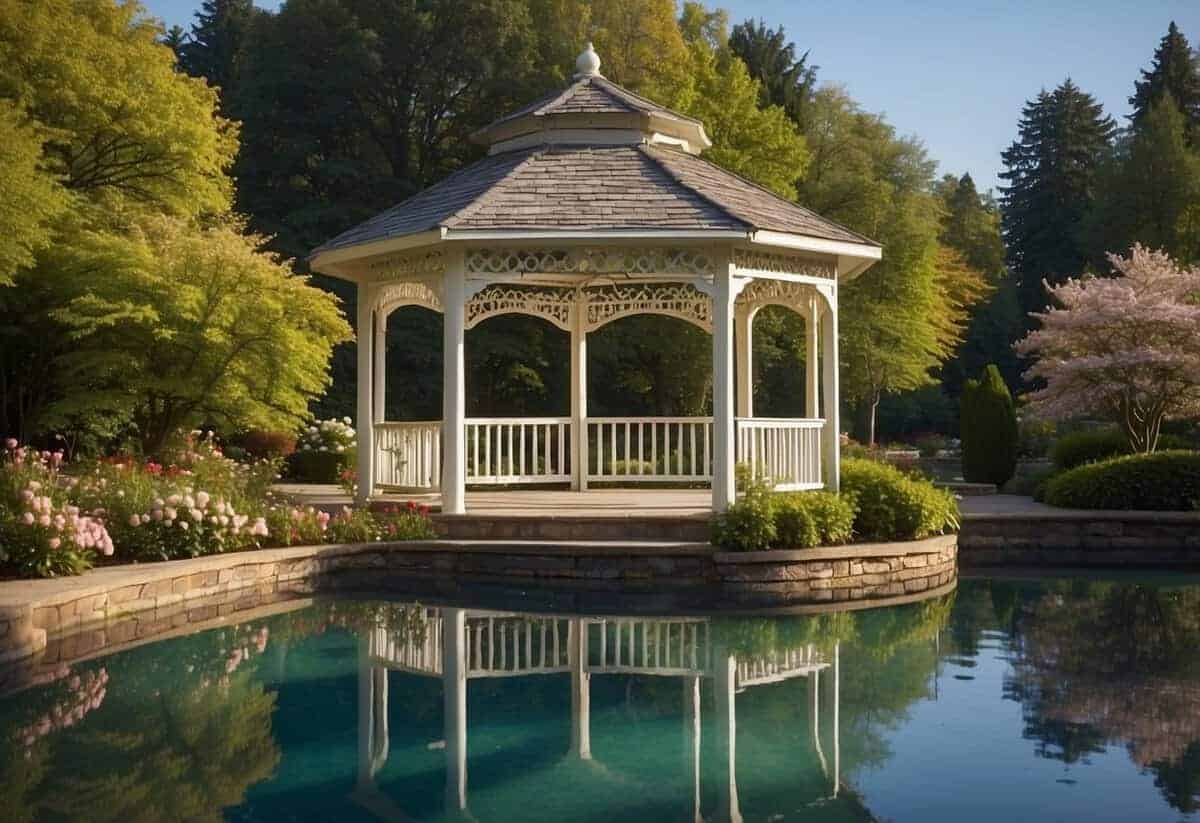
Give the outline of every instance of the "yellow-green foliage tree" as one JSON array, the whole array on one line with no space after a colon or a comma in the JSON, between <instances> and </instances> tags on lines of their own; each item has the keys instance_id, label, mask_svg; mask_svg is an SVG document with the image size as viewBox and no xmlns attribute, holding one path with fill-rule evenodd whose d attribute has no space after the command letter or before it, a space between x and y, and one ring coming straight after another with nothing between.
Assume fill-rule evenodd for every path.
<instances>
[{"instance_id":1,"label":"yellow-green foliage tree","mask_svg":"<svg viewBox=\"0 0 1200 823\"><path fill-rule=\"evenodd\" d=\"M34 262L34 253L50 243L50 232L47 224L65 208L66 198L56 180L41 169L44 135L29 123L28 118L11 102L0 99L0 186L0 272L0 287L11 285L17 270Z\"/></svg>"},{"instance_id":2,"label":"yellow-green foliage tree","mask_svg":"<svg viewBox=\"0 0 1200 823\"><path fill-rule=\"evenodd\" d=\"M158 42L162 29L135 4L107 0L0 0L0 115L26 119L19 151L0 151L0 173L23 174L33 205L24 213L26 240L10 245L6 253L14 262L12 285L0 289L0 433L25 438L57 431L106 436L133 426L147 449L162 443L164 430L205 420L236 424L289 425L306 415L307 400L323 391L331 347L350 333L330 299L291 276L289 268L256 251L262 238L240 236L241 223L229 213L233 188L228 173L237 149L237 127L217 114L217 95L204 81L176 72L174 53Z\"/></svg>"}]
</instances>

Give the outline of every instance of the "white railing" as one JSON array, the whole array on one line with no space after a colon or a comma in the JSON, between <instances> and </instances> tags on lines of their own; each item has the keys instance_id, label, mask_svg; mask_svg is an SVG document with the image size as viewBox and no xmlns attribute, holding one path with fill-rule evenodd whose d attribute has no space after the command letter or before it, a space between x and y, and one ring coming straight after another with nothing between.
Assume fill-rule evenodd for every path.
<instances>
[{"instance_id":1,"label":"white railing","mask_svg":"<svg viewBox=\"0 0 1200 823\"><path fill-rule=\"evenodd\" d=\"M590 625L588 671L594 674L701 675L708 671L711 658L709 621L704 618L647 619L593 618L586 621L584 625Z\"/></svg>"},{"instance_id":2,"label":"white railing","mask_svg":"<svg viewBox=\"0 0 1200 823\"><path fill-rule=\"evenodd\" d=\"M423 632L400 633L381 625L371 628L368 638L370 656L382 660L391 668L419 674L438 675L442 674L443 620L434 610L426 610L423 624Z\"/></svg>"},{"instance_id":3,"label":"white railing","mask_svg":"<svg viewBox=\"0 0 1200 823\"><path fill-rule=\"evenodd\" d=\"M816 489L823 487L821 456L821 435L825 421L818 419L744 418L737 419L737 461L748 465L755 478L764 477L772 482L780 491Z\"/></svg>"},{"instance_id":4,"label":"white railing","mask_svg":"<svg viewBox=\"0 0 1200 823\"><path fill-rule=\"evenodd\" d=\"M375 469L376 483L381 486L408 489L440 489L442 425L440 421L421 422L379 422L375 423L376 463Z\"/></svg>"},{"instance_id":5,"label":"white railing","mask_svg":"<svg viewBox=\"0 0 1200 823\"><path fill-rule=\"evenodd\" d=\"M797 648L785 650L775 650L761 657L744 660L739 659L736 672L738 688L777 682L795 677L807 676L813 672L825 668L828 664L820 653L812 644Z\"/></svg>"},{"instance_id":6,"label":"white railing","mask_svg":"<svg viewBox=\"0 0 1200 823\"><path fill-rule=\"evenodd\" d=\"M471 418L466 421L467 484L509 484L569 482L571 478L569 463L570 439L570 417L556 418Z\"/></svg>"},{"instance_id":7,"label":"white railing","mask_svg":"<svg viewBox=\"0 0 1200 823\"><path fill-rule=\"evenodd\" d=\"M489 616L481 618L469 617L466 623L467 676L473 678L568 672L569 658L570 620L552 617Z\"/></svg>"},{"instance_id":8,"label":"white railing","mask_svg":"<svg viewBox=\"0 0 1200 823\"><path fill-rule=\"evenodd\" d=\"M697 417L594 417L585 419L588 433L587 481L613 482L706 482L711 480L712 462L712 419Z\"/></svg>"}]
</instances>

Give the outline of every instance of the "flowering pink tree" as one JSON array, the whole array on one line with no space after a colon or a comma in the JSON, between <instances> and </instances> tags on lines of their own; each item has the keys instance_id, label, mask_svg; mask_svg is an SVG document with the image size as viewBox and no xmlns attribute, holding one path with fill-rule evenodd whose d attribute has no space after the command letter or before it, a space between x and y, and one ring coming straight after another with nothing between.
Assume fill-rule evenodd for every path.
<instances>
[{"instance_id":1,"label":"flowering pink tree","mask_svg":"<svg viewBox=\"0 0 1200 823\"><path fill-rule=\"evenodd\" d=\"M1084 277L1046 288L1057 306L1035 315L1042 325L1015 346L1019 354L1038 358L1026 375L1044 380L1045 386L1031 394L1033 413L1049 419L1066 419L1086 414L1107 416L1121 427L1135 452L1154 452L1164 418L1200 414L1200 268L1182 269L1167 254L1135 245L1129 257L1108 255L1117 276L1110 278Z\"/></svg>"}]
</instances>

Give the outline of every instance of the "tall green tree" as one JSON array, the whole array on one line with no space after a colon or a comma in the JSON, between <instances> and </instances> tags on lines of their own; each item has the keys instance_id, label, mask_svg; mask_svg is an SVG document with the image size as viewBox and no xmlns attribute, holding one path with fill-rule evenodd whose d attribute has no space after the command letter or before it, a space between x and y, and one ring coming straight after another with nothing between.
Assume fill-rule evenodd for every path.
<instances>
[{"instance_id":1,"label":"tall green tree","mask_svg":"<svg viewBox=\"0 0 1200 823\"><path fill-rule=\"evenodd\" d=\"M1188 147L1186 118L1169 93L1164 93L1149 109L1129 138L1103 167L1099 179L1097 204L1087 223L1087 237L1094 261L1105 260L1105 253L1122 253L1136 243L1162 250L1183 263L1200 260L1200 150Z\"/></svg>"},{"instance_id":2,"label":"tall green tree","mask_svg":"<svg viewBox=\"0 0 1200 823\"><path fill-rule=\"evenodd\" d=\"M1169 95L1184 117L1188 131L1200 129L1200 58L1193 51L1187 40L1173 20L1155 52L1150 69L1141 71L1142 79L1135 83L1135 94L1128 100L1133 108L1130 118L1135 129L1140 129L1155 105Z\"/></svg>"},{"instance_id":3,"label":"tall green tree","mask_svg":"<svg viewBox=\"0 0 1200 823\"><path fill-rule=\"evenodd\" d=\"M47 135L29 122L27 117L10 102L0 99L0 133L5 136L0 142L0 190L5 194L0 200L0 272L0 287L11 285L18 270L34 263L34 253L49 245L52 240L51 222L67 207L68 197L56 179L41 169L43 148Z\"/></svg>"},{"instance_id":4,"label":"tall green tree","mask_svg":"<svg viewBox=\"0 0 1200 823\"><path fill-rule=\"evenodd\" d=\"M231 101L236 100L236 90L239 85L247 63L253 26L263 12L255 7L252 0L205 0L198 10L186 41L175 38L178 43L175 47L181 69L194 77L202 77L218 89L223 110L229 114Z\"/></svg>"},{"instance_id":5,"label":"tall green tree","mask_svg":"<svg viewBox=\"0 0 1200 823\"><path fill-rule=\"evenodd\" d=\"M1115 125L1092 96L1082 91L1069 78L1052 92L1043 91L1024 106L1015 142L1001 154L1006 169L999 174L1006 183L1002 188L1001 213L1010 270L1016 281L1019 304L1023 313L1042 310L1047 303L1043 280L1055 285L1083 269L1088 259L1082 228L1095 202L1098 168L1110 152Z\"/></svg>"},{"instance_id":6,"label":"tall green tree","mask_svg":"<svg viewBox=\"0 0 1200 823\"><path fill-rule=\"evenodd\" d=\"M938 240L945 246L958 252L967 266L979 272L991 291L990 296L975 306L962 342L953 358L942 367L941 382L949 396L958 396L966 375L979 372L989 364L996 363L1010 388L1019 385L1019 365L1010 345L1021 329L1021 318L1014 287L1005 265L1005 250L1001 236L999 208L992 197L979 193L971 176L966 173L958 178L948 174L936 183L934 190L944 211Z\"/></svg>"},{"instance_id":7,"label":"tall green tree","mask_svg":"<svg viewBox=\"0 0 1200 823\"><path fill-rule=\"evenodd\" d=\"M797 58L795 44L787 40L785 28L769 28L763 20L747 20L733 27L729 40L730 48L745 63L750 75L760 83L760 103L764 106L779 105L803 131L809 124L808 110L812 103L816 88L817 66L810 63L808 50Z\"/></svg>"}]
</instances>

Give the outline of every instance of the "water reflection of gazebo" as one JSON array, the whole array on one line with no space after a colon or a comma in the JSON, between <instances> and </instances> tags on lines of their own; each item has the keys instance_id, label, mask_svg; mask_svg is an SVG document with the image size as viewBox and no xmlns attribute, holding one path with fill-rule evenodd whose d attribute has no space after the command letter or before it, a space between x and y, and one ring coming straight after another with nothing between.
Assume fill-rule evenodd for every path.
<instances>
[{"instance_id":1,"label":"water reflection of gazebo","mask_svg":"<svg viewBox=\"0 0 1200 823\"><path fill-rule=\"evenodd\" d=\"M605 79L589 45L571 85L481 130L473 139L489 148L487 157L317 248L310 259L312 269L357 284L359 491L362 501L387 488L440 492L443 512L464 513L467 486L568 484L581 492L590 484L711 483L713 509L722 511L734 498L734 465L744 461L786 489L836 487L838 480L838 288L881 257L879 245L700 158L710 144L702 123L659 106ZM595 417L588 414L587 339L590 332L634 314L658 314L683 320L712 333L712 417ZM496 316L515 313L539 318L570 336L571 391L569 416L542 418L466 418L465 331ZM409 305L443 313L443 419L430 421L388 421L384 416L386 333L390 313ZM751 335L755 314L766 305L790 308L805 319L806 368L804 417L754 417Z\"/></svg>"},{"instance_id":2,"label":"water reflection of gazebo","mask_svg":"<svg viewBox=\"0 0 1200 823\"><path fill-rule=\"evenodd\" d=\"M642 675L679 680L681 686L683 729L689 740L694 820L701 819L701 680L711 680L716 700L716 739L719 804L718 819L741 821L736 768L737 695L747 689L797 678L806 679L810 741L827 785L825 798L837 798L840 784L839 645L824 653L810 643L747 657L722 646L709 618L689 617L649 618L620 617L542 616L459 608L423 609L418 629L399 630L380 624L361 637L358 689L359 778L352 799L382 819L406 819L402 809L375 786L375 777L389 758L388 671L398 671L442 680L444 708L445 806L448 813L466 813L469 807L467 762L468 740L467 687L469 680L569 675L571 696L571 743L565 759L591 762L591 678L615 675ZM822 693L832 720L824 743L821 734Z\"/></svg>"}]
</instances>

